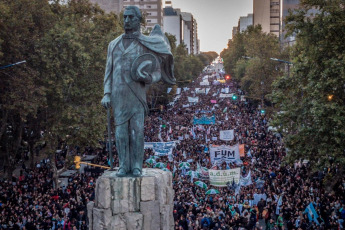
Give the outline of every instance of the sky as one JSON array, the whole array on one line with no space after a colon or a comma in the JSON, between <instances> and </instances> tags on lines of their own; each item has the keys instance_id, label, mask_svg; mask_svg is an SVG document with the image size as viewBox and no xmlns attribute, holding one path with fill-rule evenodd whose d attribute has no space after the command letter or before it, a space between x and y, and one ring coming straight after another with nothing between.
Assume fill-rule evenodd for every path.
<instances>
[{"instance_id":1,"label":"sky","mask_svg":"<svg viewBox=\"0 0 345 230\"><path fill-rule=\"evenodd\" d=\"M182 12L187 12L192 13L198 24L198 36L200 40L200 51L206 52L207 51L215 51L219 54L223 49L227 47L228 40L232 38L232 28L238 25L239 18L253 12L253 0L171 0L173 8L180 8Z\"/></svg>"}]
</instances>

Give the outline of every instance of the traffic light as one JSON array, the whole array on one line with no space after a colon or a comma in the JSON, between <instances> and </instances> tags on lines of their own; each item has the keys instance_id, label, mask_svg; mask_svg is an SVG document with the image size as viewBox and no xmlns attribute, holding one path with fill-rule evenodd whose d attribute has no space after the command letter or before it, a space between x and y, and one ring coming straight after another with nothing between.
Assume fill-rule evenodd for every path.
<instances>
[{"instance_id":1,"label":"traffic light","mask_svg":"<svg viewBox=\"0 0 345 230\"><path fill-rule=\"evenodd\" d=\"M265 114L265 110L263 109L260 110L261 115L264 115Z\"/></svg>"},{"instance_id":2,"label":"traffic light","mask_svg":"<svg viewBox=\"0 0 345 230\"><path fill-rule=\"evenodd\" d=\"M228 75L226 75L225 78L226 81L230 80L232 78Z\"/></svg>"},{"instance_id":3,"label":"traffic light","mask_svg":"<svg viewBox=\"0 0 345 230\"><path fill-rule=\"evenodd\" d=\"M333 95L328 95L327 97L330 102L333 98L335 96Z\"/></svg>"},{"instance_id":4,"label":"traffic light","mask_svg":"<svg viewBox=\"0 0 345 230\"><path fill-rule=\"evenodd\" d=\"M232 97L233 100L237 100L237 95L234 94Z\"/></svg>"},{"instance_id":5,"label":"traffic light","mask_svg":"<svg viewBox=\"0 0 345 230\"><path fill-rule=\"evenodd\" d=\"M77 169L81 168L80 167L81 156L80 158L80 156L75 156L74 161L76 170Z\"/></svg>"}]
</instances>

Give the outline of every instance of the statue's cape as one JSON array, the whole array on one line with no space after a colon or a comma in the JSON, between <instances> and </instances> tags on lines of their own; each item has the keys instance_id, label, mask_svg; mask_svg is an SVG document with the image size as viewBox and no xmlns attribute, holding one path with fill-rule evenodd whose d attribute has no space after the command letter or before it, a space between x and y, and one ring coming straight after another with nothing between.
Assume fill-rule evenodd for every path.
<instances>
[{"instance_id":1,"label":"statue's cape","mask_svg":"<svg viewBox=\"0 0 345 230\"><path fill-rule=\"evenodd\" d=\"M176 80L173 73L174 65L173 55L172 55L169 41L163 33L159 25L155 25L154 29L151 32L149 36L147 36L140 34L138 38L138 41L144 46L156 53L160 56L162 60L161 67L162 80L167 83L170 84L175 84Z\"/></svg>"},{"instance_id":2,"label":"statue's cape","mask_svg":"<svg viewBox=\"0 0 345 230\"><path fill-rule=\"evenodd\" d=\"M163 81L169 84L176 84L176 80L173 73L174 65L173 55L172 55L169 41L163 33L159 25L155 25L154 29L151 32L149 36L143 35L140 33L137 39L139 42L141 44L159 56L161 60L161 75ZM110 43L110 54L112 51L121 39L123 35L121 35Z\"/></svg>"}]
</instances>

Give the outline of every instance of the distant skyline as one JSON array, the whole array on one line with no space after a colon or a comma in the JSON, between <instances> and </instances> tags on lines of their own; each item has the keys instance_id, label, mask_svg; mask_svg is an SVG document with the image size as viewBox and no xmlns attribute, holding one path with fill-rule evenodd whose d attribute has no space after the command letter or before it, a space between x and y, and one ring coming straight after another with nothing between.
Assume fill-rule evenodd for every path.
<instances>
[{"instance_id":1,"label":"distant skyline","mask_svg":"<svg viewBox=\"0 0 345 230\"><path fill-rule=\"evenodd\" d=\"M228 40L232 38L232 28L238 24L239 16L245 16L253 12L253 0L171 0L173 8L180 8L184 12L188 12L192 13L198 24L198 34L200 41L200 51L204 52L209 51L216 51L218 54L227 47Z\"/></svg>"}]
</instances>

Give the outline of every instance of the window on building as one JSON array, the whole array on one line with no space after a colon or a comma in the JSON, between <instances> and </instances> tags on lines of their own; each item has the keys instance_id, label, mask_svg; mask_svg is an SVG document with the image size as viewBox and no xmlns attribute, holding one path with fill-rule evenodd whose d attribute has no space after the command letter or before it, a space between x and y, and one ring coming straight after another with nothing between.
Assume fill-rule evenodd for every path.
<instances>
[{"instance_id":1,"label":"window on building","mask_svg":"<svg viewBox=\"0 0 345 230\"><path fill-rule=\"evenodd\" d=\"M148 4L147 8L151 8L150 4L149 6Z\"/></svg>"},{"instance_id":2,"label":"window on building","mask_svg":"<svg viewBox=\"0 0 345 230\"><path fill-rule=\"evenodd\" d=\"M147 22L151 22L151 20L146 20Z\"/></svg>"}]
</instances>

